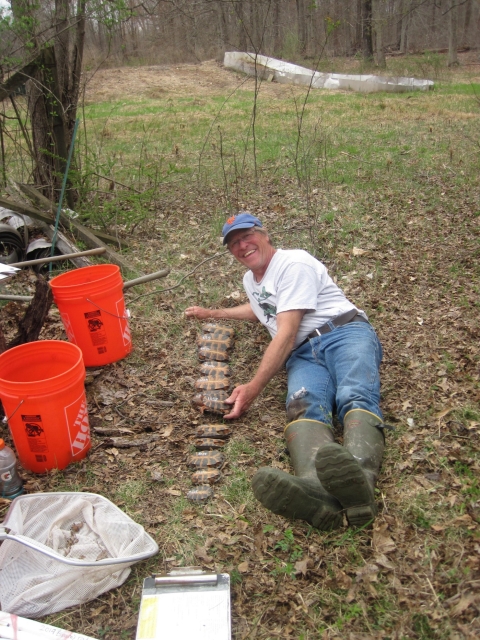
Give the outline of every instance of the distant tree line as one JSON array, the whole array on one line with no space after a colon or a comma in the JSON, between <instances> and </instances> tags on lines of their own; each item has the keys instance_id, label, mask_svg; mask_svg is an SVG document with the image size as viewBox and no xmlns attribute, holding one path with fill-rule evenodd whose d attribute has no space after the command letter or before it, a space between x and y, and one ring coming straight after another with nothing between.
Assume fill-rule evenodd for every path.
<instances>
[{"instance_id":1,"label":"distant tree line","mask_svg":"<svg viewBox=\"0 0 480 640\"><path fill-rule=\"evenodd\" d=\"M107 22L87 21L86 39L89 54L97 58L109 54L117 61L176 62L221 58L226 50L250 51L283 58L314 58L321 53L330 56L352 56L358 54L383 66L385 54L478 47L480 31L480 0L142 0L124 0L118 10L124 14L113 30Z\"/></svg>"}]
</instances>

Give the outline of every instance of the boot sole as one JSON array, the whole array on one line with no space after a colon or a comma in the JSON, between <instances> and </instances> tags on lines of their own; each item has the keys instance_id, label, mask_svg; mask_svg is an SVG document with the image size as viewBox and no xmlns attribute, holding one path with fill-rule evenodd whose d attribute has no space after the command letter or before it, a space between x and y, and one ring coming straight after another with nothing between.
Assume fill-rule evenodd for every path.
<instances>
[{"instance_id":1,"label":"boot sole","mask_svg":"<svg viewBox=\"0 0 480 640\"><path fill-rule=\"evenodd\" d=\"M337 499L345 510L346 516L349 524L356 527L363 526L374 520L377 510L372 493L367 480L359 464L347 450L339 444L333 443L327 445L318 452L315 463L319 480L327 491Z\"/></svg>"},{"instance_id":2,"label":"boot sole","mask_svg":"<svg viewBox=\"0 0 480 640\"><path fill-rule=\"evenodd\" d=\"M328 531L341 527L343 523L343 515L341 507L335 499L318 489L309 485L308 481L291 475L274 468L266 467L259 470L255 475L252 481L252 486L255 497L269 510L274 513L288 518L305 520L319 530Z\"/></svg>"}]
</instances>

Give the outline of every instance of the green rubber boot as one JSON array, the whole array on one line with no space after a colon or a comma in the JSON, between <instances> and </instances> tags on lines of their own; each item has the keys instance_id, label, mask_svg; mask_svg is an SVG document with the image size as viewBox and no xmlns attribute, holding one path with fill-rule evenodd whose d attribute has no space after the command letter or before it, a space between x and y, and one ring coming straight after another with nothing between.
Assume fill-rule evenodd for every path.
<instances>
[{"instance_id":1,"label":"green rubber boot","mask_svg":"<svg viewBox=\"0 0 480 640\"><path fill-rule=\"evenodd\" d=\"M332 442L322 448L317 454L315 463L318 477L325 489L339 501L346 513L347 519L350 525L356 527L362 526L374 520L377 512L374 496L375 483L380 469L384 448L383 422L379 417L367 411L359 409L353 409L346 414L344 420L344 446Z\"/></svg>"},{"instance_id":2,"label":"green rubber boot","mask_svg":"<svg viewBox=\"0 0 480 640\"><path fill-rule=\"evenodd\" d=\"M318 529L328 531L342 526L343 522L342 508L338 501L325 491L318 480L315 468L315 458L317 451L334 440L332 430L327 424L312 420L302 419L290 423L285 430L287 445L295 473L295 477L276 468L264 467L259 469L252 481L254 495L266 508L274 513L290 518L305 520Z\"/></svg>"}]
</instances>

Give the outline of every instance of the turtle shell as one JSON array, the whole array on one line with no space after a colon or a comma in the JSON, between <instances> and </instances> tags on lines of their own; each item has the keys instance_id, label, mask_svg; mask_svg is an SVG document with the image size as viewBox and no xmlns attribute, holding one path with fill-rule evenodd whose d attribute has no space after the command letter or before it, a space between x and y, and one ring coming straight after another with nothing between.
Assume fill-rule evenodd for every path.
<instances>
[{"instance_id":1,"label":"turtle shell","mask_svg":"<svg viewBox=\"0 0 480 640\"><path fill-rule=\"evenodd\" d=\"M234 335L234 329L230 327L221 324L213 323L207 323L202 326L202 331L206 333L213 333L226 335L232 338Z\"/></svg>"},{"instance_id":2,"label":"turtle shell","mask_svg":"<svg viewBox=\"0 0 480 640\"><path fill-rule=\"evenodd\" d=\"M226 441L221 439L215 438L197 438L194 443L196 448L200 451L205 450L213 450L220 449L226 445Z\"/></svg>"},{"instance_id":3,"label":"turtle shell","mask_svg":"<svg viewBox=\"0 0 480 640\"><path fill-rule=\"evenodd\" d=\"M232 348L232 340L226 336L219 336L215 334L202 334L197 340L197 346L203 346L216 345L215 348L217 350L221 349L223 350L227 350Z\"/></svg>"},{"instance_id":4,"label":"turtle shell","mask_svg":"<svg viewBox=\"0 0 480 640\"><path fill-rule=\"evenodd\" d=\"M202 451L191 455L188 460L188 467L196 469L221 468L224 462L224 457L220 452L214 451Z\"/></svg>"},{"instance_id":5,"label":"turtle shell","mask_svg":"<svg viewBox=\"0 0 480 640\"><path fill-rule=\"evenodd\" d=\"M221 473L218 469L212 468L207 468L198 470L192 474L192 483L197 485L214 484L219 481L221 477Z\"/></svg>"},{"instance_id":6,"label":"turtle shell","mask_svg":"<svg viewBox=\"0 0 480 640\"><path fill-rule=\"evenodd\" d=\"M231 433L231 429L228 425L218 424L207 424L198 426L195 431L195 436L199 438L221 438L226 439Z\"/></svg>"},{"instance_id":7,"label":"turtle shell","mask_svg":"<svg viewBox=\"0 0 480 640\"><path fill-rule=\"evenodd\" d=\"M202 390L228 390L230 387L230 383L228 379L216 379L208 376L198 379L195 383L195 388Z\"/></svg>"},{"instance_id":8,"label":"turtle shell","mask_svg":"<svg viewBox=\"0 0 480 640\"><path fill-rule=\"evenodd\" d=\"M210 361L207 360L201 364L200 368L200 372L205 375L216 379L220 379L223 377L221 376L228 377L231 375L231 370L228 364L222 362L214 361L216 360Z\"/></svg>"},{"instance_id":9,"label":"turtle shell","mask_svg":"<svg viewBox=\"0 0 480 640\"><path fill-rule=\"evenodd\" d=\"M212 488L208 485L201 485L194 488L187 492L187 499L193 502L204 502L213 496L213 492Z\"/></svg>"},{"instance_id":10,"label":"turtle shell","mask_svg":"<svg viewBox=\"0 0 480 640\"><path fill-rule=\"evenodd\" d=\"M219 342L215 341L210 343L199 346L198 352L198 356L200 360L205 360L228 361L229 356L227 350L226 346L224 342Z\"/></svg>"},{"instance_id":11,"label":"turtle shell","mask_svg":"<svg viewBox=\"0 0 480 640\"><path fill-rule=\"evenodd\" d=\"M216 390L212 391L206 391L195 395L192 401L202 412L207 411L220 414L222 415L229 412L231 408L230 406L225 404L225 400L229 397L228 393L222 390Z\"/></svg>"}]
</instances>

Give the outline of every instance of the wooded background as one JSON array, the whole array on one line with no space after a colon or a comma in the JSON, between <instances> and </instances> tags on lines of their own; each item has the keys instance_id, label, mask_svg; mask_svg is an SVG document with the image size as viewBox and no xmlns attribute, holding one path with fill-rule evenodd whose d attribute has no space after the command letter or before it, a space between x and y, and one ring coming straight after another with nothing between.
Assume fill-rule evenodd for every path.
<instances>
[{"instance_id":1,"label":"wooded background","mask_svg":"<svg viewBox=\"0 0 480 640\"><path fill-rule=\"evenodd\" d=\"M216 0L146 0L140 3L136 0L128 0L124 9L131 17L118 23L118 29L110 32L105 23L89 19L86 34L89 51L99 57L109 51L119 61L142 59L150 62L189 61L221 57L226 50L248 50L278 57L293 57L297 55L316 57L323 51L330 56L350 56L360 52L367 55L377 52L378 62L382 63L382 52L401 52L448 48L450 38L456 39L456 47L477 47L480 23L480 3L476 0Z\"/></svg>"},{"instance_id":2,"label":"wooded background","mask_svg":"<svg viewBox=\"0 0 480 640\"><path fill-rule=\"evenodd\" d=\"M328 56L352 56L358 53L367 58L375 55L377 64L384 64L384 54L445 49L450 46L456 49L478 46L480 27L480 0L326 0L57 0L48 2L36 0L11 0L12 14L16 17L2 35L1 51L4 61L12 61L13 39L28 36L36 43L50 39L60 23L72 26L85 18L85 55L89 61L106 62L110 64L188 62L222 57L225 50L247 50L284 58L314 58L322 53Z\"/></svg>"}]
</instances>

